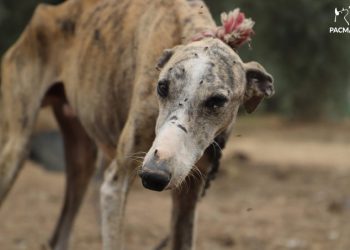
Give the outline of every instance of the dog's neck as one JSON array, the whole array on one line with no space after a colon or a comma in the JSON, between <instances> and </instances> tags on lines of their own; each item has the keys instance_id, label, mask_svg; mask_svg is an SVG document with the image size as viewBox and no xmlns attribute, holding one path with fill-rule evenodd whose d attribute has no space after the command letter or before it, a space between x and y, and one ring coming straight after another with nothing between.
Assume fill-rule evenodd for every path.
<instances>
[{"instance_id":1,"label":"dog's neck","mask_svg":"<svg viewBox=\"0 0 350 250\"><path fill-rule=\"evenodd\" d=\"M197 34L209 30L216 30L216 25L206 5L203 1L199 0L187 1L181 0L174 1L176 12L181 29L181 43L185 44L189 43L193 41L193 37Z\"/></svg>"}]
</instances>

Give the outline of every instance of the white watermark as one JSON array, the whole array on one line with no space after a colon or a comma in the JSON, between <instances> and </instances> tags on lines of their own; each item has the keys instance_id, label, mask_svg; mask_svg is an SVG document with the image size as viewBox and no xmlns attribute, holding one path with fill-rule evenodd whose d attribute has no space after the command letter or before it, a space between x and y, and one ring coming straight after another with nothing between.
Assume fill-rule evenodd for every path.
<instances>
[{"instance_id":1,"label":"white watermark","mask_svg":"<svg viewBox=\"0 0 350 250\"><path fill-rule=\"evenodd\" d=\"M348 27L329 27L329 33L349 33L350 35L350 28Z\"/></svg>"},{"instance_id":2,"label":"white watermark","mask_svg":"<svg viewBox=\"0 0 350 250\"><path fill-rule=\"evenodd\" d=\"M340 26L336 27L329 27L329 33L337 33L342 34L346 33L350 34L350 21L349 23L350 18L349 13L350 15L350 6L349 6L346 8L344 7L340 9L336 8L334 10L334 23L336 23Z\"/></svg>"}]
</instances>

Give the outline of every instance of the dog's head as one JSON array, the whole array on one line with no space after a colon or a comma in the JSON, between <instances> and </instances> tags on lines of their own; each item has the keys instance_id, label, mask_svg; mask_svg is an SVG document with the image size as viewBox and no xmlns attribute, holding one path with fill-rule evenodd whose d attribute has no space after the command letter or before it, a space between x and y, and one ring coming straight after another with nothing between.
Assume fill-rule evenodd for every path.
<instances>
[{"instance_id":1,"label":"dog's head","mask_svg":"<svg viewBox=\"0 0 350 250\"><path fill-rule=\"evenodd\" d=\"M209 145L213 142L215 137L226 129L234 122L240 105L243 104L248 112L253 112L264 97L269 97L274 94L273 79L261 65L255 62L243 63L239 56L227 45L219 39L207 38L200 41L194 42L165 51L158 64L161 71L158 82L157 91L159 102L159 114L156 126L156 137L144 160L141 173L143 185L147 188L158 191L175 188L181 184Z\"/></svg>"}]
</instances>

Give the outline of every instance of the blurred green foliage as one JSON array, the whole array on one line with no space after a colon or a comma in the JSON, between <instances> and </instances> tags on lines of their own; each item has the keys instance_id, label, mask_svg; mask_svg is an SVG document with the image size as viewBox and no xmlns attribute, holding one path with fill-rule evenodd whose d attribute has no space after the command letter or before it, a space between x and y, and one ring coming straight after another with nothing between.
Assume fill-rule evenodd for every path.
<instances>
[{"instance_id":1,"label":"blurred green foliage","mask_svg":"<svg viewBox=\"0 0 350 250\"><path fill-rule=\"evenodd\" d=\"M342 17L338 17L338 22L334 24L334 9L348 8L349 2L342 0L296 0L292 1L282 0L267 1L249 0L205 0L218 21L220 12L231 10L238 7L256 22L255 29L256 34L253 38L252 50L245 48L239 52L244 60L256 60L262 63L275 76L276 94L265 106L265 110L281 113L293 118L311 120L328 118L335 119L350 115L350 34L329 34L329 26L347 26Z\"/></svg>"},{"instance_id":2,"label":"blurred green foliage","mask_svg":"<svg viewBox=\"0 0 350 250\"><path fill-rule=\"evenodd\" d=\"M41 2L44 3L56 4L64 1L60 0L7 0L0 0L0 32L1 36L0 43L0 55L16 40L25 26L28 22L37 4Z\"/></svg>"},{"instance_id":3,"label":"blurred green foliage","mask_svg":"<svg viewBox=\"0 0 350 250\"><path fill-rule=\"evenodd\" d=\"M347 27L346 23L334 23L334 8L345 8L349 3L344 0L296 0L292 1L284 0L269 0L265 1L251 0L206 0L215 18L219 21L219 14L223 11L229 11L239 6L248 17L252 17L256 22L255 30L256 34L253 38L252 49L242 48L239 52L244 61L253 60L259 61L275 76L276 93L275 97L268 101L260 110L279 113L294 118L311 120L324 118L336 119L350 115L350 34L329 34L328 30L330 26L342 25ZM63 0L0 0L0 55L14 42L29 20L35 7L40 2L57 4Z\"/></svg>"}]
</instances>

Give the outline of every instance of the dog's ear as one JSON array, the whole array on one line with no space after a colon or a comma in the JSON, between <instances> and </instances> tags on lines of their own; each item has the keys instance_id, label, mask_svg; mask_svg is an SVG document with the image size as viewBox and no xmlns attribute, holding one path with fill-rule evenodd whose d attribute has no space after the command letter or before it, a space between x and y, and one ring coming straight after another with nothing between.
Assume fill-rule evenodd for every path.
<instances>
[{"instance_id":1,"label":"dog's ear","mask_svg":"<svg viewBox=\"0 0 350 250\"><path fill-rule=\"evenodd\" d=\"M262 100L266 97L271 97L274 93L273 77L257 62L249 62L243 65L245 70L247 83L243 103L244 107L248 113L252 113L257 107Z\"/></svg>"},{"instance_id":2,"label":"dog's ear","mask_svg":"<svg viewBox=\"0 0 350 250\"><path fill-rule=\"evenodd\" d=\"M162 69L164 66L170 59L174 53L174 50L172 49L165 49L163 52L163 53L159 59L157 63L156 68L158 70Z\"/></svg>"},{"instance_id":3,"label":"dog's ear","mask_svg":"<svg viewBox=\"0 0 350 250\"><path fill-rule=\"evenodd\" d=\"M181 47L183 47L180 45L175 47L171 49L165 49L163 52L163 53L158 60L156 67L157 70L159 70L163 68L167 62L168 62L175 52L175 51Z\"/></svg>"}]
</instances>

